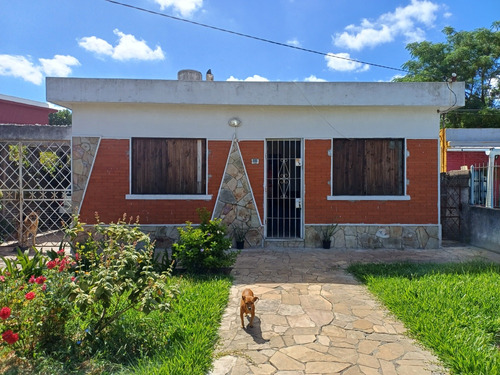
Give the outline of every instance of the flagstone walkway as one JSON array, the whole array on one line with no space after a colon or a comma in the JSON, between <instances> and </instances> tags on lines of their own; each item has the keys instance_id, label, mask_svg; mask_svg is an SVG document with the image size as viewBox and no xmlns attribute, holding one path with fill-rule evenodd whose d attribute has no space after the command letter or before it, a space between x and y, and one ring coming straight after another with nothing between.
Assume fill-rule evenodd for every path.
<instances>
[{"instance_id":1,"label":"flagstone walkway","mask_svg":"<svg viewBox=\"0 0 500 375\"><path fill-rule=\"evenodd\" d=\"M457 246L431 250L367 250L277 249L244 249L233 268L234 283L231 289L229 303L224 315L219 332L221 339L211 375L313 375L330 374L353 375L439 375L448 373L434 356L404 335L405 327L374 299L367 289L346 272L346 267L353 262L388 262L401 261L424 262L458 262L475 259L484 259L500 263L500 254L469 246ZM258 297L254 327L241 328L239 313L240 293L249 286Z\"/></svg>"}]
</instances>

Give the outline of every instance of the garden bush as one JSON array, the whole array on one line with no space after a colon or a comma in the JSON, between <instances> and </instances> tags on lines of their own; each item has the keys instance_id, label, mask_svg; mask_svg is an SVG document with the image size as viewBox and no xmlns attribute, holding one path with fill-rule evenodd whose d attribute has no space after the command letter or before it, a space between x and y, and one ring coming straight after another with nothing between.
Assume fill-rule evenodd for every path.
<instances>
[{"instance_id":1,"label":"garden bush","mask_svg":"<svg viewBox=\"0 0 500 375\"><path fill-rule=\"evenodd\" d=\"M185 227L178 227L180 237L179 241L173 244L172 249L172 255L175 261L188 271L197 273L210 272L230 267L234 264L240 251L231 248L233 243L226 235L227 229L220 219L209 219L210 215L208 211L202 209L198 211L201 222L200 226L194 227L191 222L187 222Z\"/></svg>"},{"instance_id":2,"label":"garden bush","mask_svg":"<svg viewBox=\"0 0 500 375\"><path fill-rule=\"evenodd\" d=\"M66 228L66 237L58 251L50 251L46 256L35 250L34 258L20 252L16 259L6 259L6 267L0 270L0 354L2 361L12 357L31 368L32 363L48 363L47 358L52 358L55 368L68 368L65 362L81 363L89 359L106 356L112 362L118 359L128 359L146 354L142 348L151 348L150 343L143 343L137 333L141 326L140 322L133 323L138 327L132 340L128 340L128 331L121 331L121 342L133 344L139 350L120 355L111 351L102 352L103 348L113 348L107 343L123 326L124 318L135 312L144 318L152 311L167 312L171 303L176 298L178 281L172 281L169 271L159 273L154 271L153 246L149 237L140 231L138 222L125 221L125 217L108 225L99 222L88 228L75 217L70 227ZM72 255L65 251L65 246L70 246ZM127 345L121 346L127 351Z\"/></svg>"}]
</instances>

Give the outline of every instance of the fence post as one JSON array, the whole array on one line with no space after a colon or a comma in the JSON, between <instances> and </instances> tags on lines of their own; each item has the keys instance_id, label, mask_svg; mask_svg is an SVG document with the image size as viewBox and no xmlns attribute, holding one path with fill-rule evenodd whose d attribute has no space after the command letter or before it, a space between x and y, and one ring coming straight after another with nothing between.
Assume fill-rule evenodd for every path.
<instances>
[{"instance_id":1,"label":"fence post","mask_svg":"<svg viewBox=\"0 0 500 375\"><path fill-rule=\"evenodd\" d=\"M470 202L468 202L472 205L476 204L475 203L475 172L474 165L471 165L470 168L470 174L469 187L470 193L469 191Z\"/></svg>"},{"instance_id":2,"label":"fence post","mask_svg":"<svg viewBox=\"0 0 500 375\"><path fill-rule=\"evenodd\" d=\"M492 208L494 204L494 178L495 172L494 174L495 158L496 156L500 155L500 150L496 149L491 149L484 152L489 156L488 163L487 185L487 189L486 202L485 207Z\"/></svg>"}]
</instances>

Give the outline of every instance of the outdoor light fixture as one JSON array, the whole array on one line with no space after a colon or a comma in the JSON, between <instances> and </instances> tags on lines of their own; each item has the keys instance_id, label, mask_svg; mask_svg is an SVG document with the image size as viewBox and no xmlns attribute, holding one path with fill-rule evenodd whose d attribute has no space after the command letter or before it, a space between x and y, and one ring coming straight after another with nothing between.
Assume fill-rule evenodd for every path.
<instances>
[{"instance_id":1,"label":"outdoor light fixture","mask_svg":"<svg viewBox=\"0 0 500 375\"><path fill-rule=\"evenodd\" d=\"M235 117L233 118L232 118L228 121L228 125L232 127L236 128L241 126L241 120Z\"/></svg>"}]
</instances>

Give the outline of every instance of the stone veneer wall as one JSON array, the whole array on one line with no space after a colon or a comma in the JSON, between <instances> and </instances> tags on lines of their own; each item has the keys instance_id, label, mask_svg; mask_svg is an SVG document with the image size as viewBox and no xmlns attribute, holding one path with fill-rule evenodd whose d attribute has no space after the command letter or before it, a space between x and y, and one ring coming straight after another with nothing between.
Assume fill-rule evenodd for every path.
<instances>
[{"instance_id":1,"label":"stone veneer wall","mask_svg":"<svg viewBox=\"0 0 500 375\"><path fill-rule=\"evenodd\" d=\"M440 247L439 225L413 226L390 225L385 226L381 225L339 225L337 230L332 237L331 248L362 249L374 249L378 248L395 249L435 249ZM306 225L304 247L322 247L322 232L328 227L325 225Z\"/></svg>"},{"instance_id":2,"label":"stone veneer wall","mask_svg":"<svg viewBox=\"0 0 500 375\"><path fill-rule=\"evenodd\" d=\"M257 209L243 161L237 140L233 140L224 175L220 190L213 213L213 218L221 218L223 223L227 225L229 234L232 235L235 227L239 228L246 233L245 238L246 245L253 247L258 246L262 246L263 240L263 227Z\"/></svg>"},{"instance_id":3,"label":"stone veneer wall","mask_svg":"<svg viewBox=\"0 0 500 375\"><path fill-rule=\"evenodd\" d=\"M74 214L78 212L83 200L83 196L87 185L100 142L100 137L72 137L72 176L73 180L72 205Z\"/></svg>"}]
</instances>

